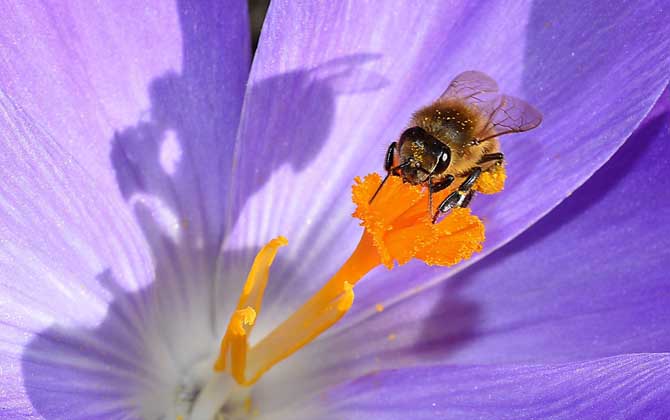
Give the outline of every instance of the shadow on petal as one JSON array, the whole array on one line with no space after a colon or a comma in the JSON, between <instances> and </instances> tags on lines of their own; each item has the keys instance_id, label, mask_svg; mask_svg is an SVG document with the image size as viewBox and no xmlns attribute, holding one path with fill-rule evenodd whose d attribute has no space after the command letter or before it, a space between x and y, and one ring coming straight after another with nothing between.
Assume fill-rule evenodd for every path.
<instances>
[{"instance_id":1,"label":"shadow on petal","mask_svg":"<svg viewBox=\"0 0 670 420\"><path fill-rule=\"evenodd\" d=\"M228 267L226 271L235 284L227 290L226 299L215 300L212 296L211 279L201 272L194 272L193 277L184 281L180 273L167 270L158 265L156 281L141 289L129 291L122 287L111 269L102 272L95 278L110 295L107 314L100 324L91 328L76 326L54 325L35 335L25 347L21 360L25 388L34 410L43 418L50 420L132 418L161 419L179 395L195 397L212 374L220 342L249 268L240 263L238 267ZM268 304L259 315L259 324L253 338L260 338L282 318L282 312ZM288 401L295 397L295 389L309 390L302 385L282 388L281 392L270 389L279 400ZM244 256L256 254L260 249L245 249L227 252L223 256L230 261L245 261ZM279 253L271 271L284 271L294 263ZM282 377L290 379L299 374L299 369L292 369ZM261 381L254 391L269 392ZM271 273L270 284L281 281Z\"/></svg>"},{"instance_id":2,"label":"shadow on petal","mask_svg":"<svg viewBox=\"0 0 670 420\"><path fill-rule=\"evenodd\" d=\"M90 328L56 324L40 332L25 346L21 360L25 389L35 411L43 418L51 420L126 418L161 419L180 393L196 396L211 372L221 337L234 302L235 294L240 292L246 272L239 275L239 287L231 288L228 301L220 303L217 314L212 307L211 284L209 273L193 272L191 279L183 279L180 272L172 272L158 265L156 281L141 289L130 291L121 286L111 269L102 272L95 278L106 290L110 296L107 313L99 325ZM235 259L254 250L228 253L227 258Z\"/></svg>"},{"instance_id":3,"label":"shadow on petal","mask_svg":"<svg viewBox=\"0 0 670 420\"><path fill-rule=\"evenodd\" d=\"M56 325L36 335L25 348L21 360L25 389L37 414L46 419L85 419L126 417L135 410L133 398L138 390L138 377L150 382L155 373L150 370L151 366L143 363L142 348L140 340L142 326L137 322L135 310L138 302L122 298L126 295L116 282L111 272L107 270L97 275L97 280L107 288L115 297L105 320L99 327L93 329L71 328Z\"/></svg>"},{"instance_id":4,"label":"shadow on petal","mask_svg":"<svg viewBox=\"0 0 670 420\"><path fill-rule=\"evenodd\" d=\"M425 363L441 361L451 353L457 351L471 341L477 338L478 332L478 323L482 309L476 301L459 294L459 289L465 285L459 276L444 284L441 291L441 298L433 307L430 314L421 326L421 332L418 339L411 349L419 358L426 357Z\"/></svg>"},{"instance_id":5,"label":"shadow on petal","mask_svg":"<svg viewBox=\"0 0 670 420\"><path fill-rule=\"evenodd\" d=\"M254 152L252 163L246 162L246 170L238 171L234 143L236 133L224 132L225 123L217 123L217 115L224 113L213 96L199 96L198 79L190 80L190 75L167 74L155 80L150 87L152 106L146 120L117 132L112 142L111 159L121 193L131 204L152 202L162 209L159 213L153 205L149 210L150 216L142 224L157 259L180 252L188 255L193 248L210 248L213 253L205 256L210 263L215 262L219 246L226 236L226 228L233 225L246 200L262 187L277 169L286 164L298 171L303 169L319 152L331 128L335 106L335 95L356 93L382 88L387 81L373 72L358 71L356 66L377 58L369 55L355 55L330 61L312 69L296 70L265 79L250 87L247 94L256 116L263 121L262 133L267 137L266 147ZM165 245L152 241L157 226L162 236L172 237L175 245L164 251ZM283 106L285 115L292 115L290 130L285 130L286 120L275 108Z\"/></svg>"},{"instance_id":6,"label":"shadow on petal","mask_svg":"<svg viewBox=\"0 0 670 420\"><path fill-rule=\"evenodd\" d=\"M212 364L224 329L257 249L239 250L220 255L220 247L226 235L226 214L231 227L237 216L229 200L233 196L242 203L262 186L279 166L288 164L300 171L320 150L331 128L336 95L381 88L386 81L372 72L358 73L357 66L376 57L364 55L339 58L311 69L296 70L270 77L248 88L248 95L265 99L268 112L276 106L279 92L291 106L283 111L294 114L293 136L271 137L273 125L283 123L279 120L269 122L267 148L256 155L252 173L234 175L236 133L229 130L238 123L241 104L220 96L216 88L236 85L218 51L227 45L214 34L226 34L219 11L180 0L178 5L183 44L183 60L181 72L169 72L154 79L148 87L150 106L135 125L118 128L111 142L110 159L120 192L133 210L154 258L154 280L148 287L133 291L125 290L118 280L121 273L105 270L95 278L108 291L110 303L105 317L96 328L54 325L35 335L22 354L21 364L26 392L37 414L47 419L82 419L126 417L148 399L156 410L139 413L150 418L171 403L179 383L192 387L189 369L210 355ZM234 184L253 179L253 188L233 188ZM218 257L232 262L221 271L217 264Z\"/></svg>"}]
</instances>

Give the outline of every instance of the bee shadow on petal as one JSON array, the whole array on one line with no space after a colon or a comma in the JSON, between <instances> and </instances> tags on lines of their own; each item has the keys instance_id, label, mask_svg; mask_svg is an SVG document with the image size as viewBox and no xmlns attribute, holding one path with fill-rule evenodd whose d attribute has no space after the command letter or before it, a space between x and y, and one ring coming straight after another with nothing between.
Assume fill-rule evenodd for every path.
<instances>
[{"instance_id":1,"label":"bee shadow on petal","mask_svg":"<svg viewBox=\"0 0 670 420\"><path fill-rule=\"evenodd\" d=\"M212 93L222 81L198 80L197 75L169 73L154 80L150 87L151 109L137 125L119 130L114 135L110 157L120 191L125 199L132 203L141 202L156 211L156 206L168 210L170 221L157 221L182 231L185 247L198 246L216 249L233 226L246 200L261 188L280 167L287 164L296 171L302 170L317 156L329 134L334 116L336 95L351 94L382 87L387 82L374 72L358 71L357 67L376 58L372 55L359 55L336 59L310 69L295 70L261 80L247 89L245 109L250 110L242 116L240 136L236 144L237 130L236 121L220 117L228 112Z\"/></svg>"},{"instance_id":2,"label":"bee shadow on petal","mask_svg":"<svg viewBox=\"0 0 670 420\"><path fill-rule=\"evenodd\" d=\"M232 289L238 293L255 254L251 249L231 257L229 252L221 254L221 246L248 198L260 189L281 166L288 165L296 171L302 170L317 155L328 135L335 110L335 95L355 93L380 88L387 82L373 72L358 71L356 67L375 58L370 54L334 59L312 69L291 71L259 81L248 89L248 102L244 107L255 108L253 124L247 120L246 134L235 149L235 133L224 132L225 123L216 121L216 107L212 111L209 101L186 103L178 98L193 85L176 73L169 73L155 80L150 87L152 107L145 120L117 132L112 142L111 159L120 191L133 210L152 252L156 266L156 283L164 276L182 278L181 288L189 287L194 276L206 279L212 301L222 298L232 303L236 297L221 296ZM222 312L228 317L232 308L212 302L209 316L213 324ZM237 266L242 262L247 265L231 276L231 264ZM261 139L245 150L247 138ZM201 118L213 120L200 126ZM220 264L224 264L225 276L221 276ZM275 107L284 107L281 114L276 112ZM194 121L188 120L190 115L197 115Z\"/></svg>"},{"instance_id":3,"label":"bee shadow on petal","mask_svg":"<svg viewBox=\"0 0 670 420\"><path fill-rule=\"evenodd\" d=\"M126 416L140 407L153 407L158 411L141 412L143 418L160 418L159 408L170 407L175 387L187 376L187 370L196 360L216 352L227 322L257 249L247 249L222 253L220 247L225 238L223 215L232 207L226 199L230 195L235 133L223 132L226 123L216 115L223 110L212 96L193 94L198 77L170 72L154 80L149 88L152 107L136 125L120 129L114 135L110 157L120 192L133 211L153 256L155 277L151 283L136 291L125 291L110 268L95 278L112 296L106 314L98 326L90 327L55 324L36 335L26 347L21 362L27 393L35 410L44 418L52 420L88 418L94 413L106 418ZM330 129L336 92L344 85L365 90L368 82L377 87L384 82L372 73L365 73L356 85L346 82L353 65L347 57L318 67L317 71L303 70L286 73L263 80L250 88L255 98L269 98L265 105L270 112L278 90L292 99L289 115L293 115L292 129L273 135L272 130L281 131L282 121L270 121L263 134L270 138L266 149L255 154L254 185L234 189L244 195L235 197L239 204L261 187L279 166L287 164L300 171L318 152ZM315 121L298 111L303 109L321 109ZM366 62L369 57L353 57L355 63ZM223 270L216 264L221 260L227 262ZM299 88L287 91L287 85ZM92 408L90 401L100 402Z\"/></svg>"},{"instance_id":4,"label":"bee shadow on petal","mask_svg":"<svg viewBox=\"0 0 670 420\"><path fill-rule=\"evenodd\" d=\"M219 264L225 264L224 270L229 273L231 262L227 254L221 254L221 246L234 226L247 199L260 190L280 167L288 166L297 172L303 170L319 154L332 128L338 95L358 94L383 88L388 80L366 67L380 57L374 54L357 54L328 60L313 66L293 69L261 79L247 87L243 112L239 129L238 122L242 106L242 98L237 102L221 97L223 89L233 82L226 79L230 72L218 53L211 53L210 49L221 51L225 43L202 39L205 33L214 38L225 33L215 12L193 6L198 10L180 13L183 36L184 61L181 72L172 71L155 78L148 87L150 107L134 125L118 129L111 141L110 159L121 194L132 208L152 252L156 266L156 282L163 276L182 277L184 289L194 275L208 279L207 287L213 299L241 279L221 278ZM231 308L213 305L209 317L214 320ZM254 254L243 253L238 260L251 263ZM247 272L239 272L242 282Z\"/></svg>"}]
</instances>

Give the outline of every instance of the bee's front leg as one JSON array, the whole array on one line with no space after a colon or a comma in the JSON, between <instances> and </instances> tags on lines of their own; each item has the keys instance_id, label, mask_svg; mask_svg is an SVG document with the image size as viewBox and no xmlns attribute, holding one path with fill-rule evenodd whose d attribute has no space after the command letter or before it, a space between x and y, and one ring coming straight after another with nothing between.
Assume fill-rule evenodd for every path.
<instances>
[{"instance_id":1,"label":"bee's front leg","mask_svg":"<svg viewBox=\"0 0 670 420\"><path fill-rule=\"evenodd\" d=\"M447 175L443 180L435 183L429 183L429 189L431 193L433 193L441 191L448 187L453 183L454 179L455 179L453 175Z\"/></svg>"},{"instance_id":2,"label":"bee's front leg","mask_svg":"<svg viewBox=\"0 0 670 420\"><path fill-rule=\"evenodd\" d=\"M385 162L384 167L387 172L391 172L393 168L393 164L395 160L395 156L397 147L397 142L392 142L394 143L391 143L387 150L387 152L385 156Z\"/></svg>"},{"instance_id":3,"label":"bee's front leg","mask_svg":"<svg viewBox=\"0 0 670 420\"><path fill-rule=\"evenodd\" d=\"M432 202L433 204L432 195L433 193L441 191L451 185L455 179L453 175L449 174L442 180L436 183L432 183L432 175L428 177L429 194L429 198L428 211L430 215L433 208Z\"/></svg>"},{"instance_id":4,"label":"bee's front leg","mask_svg":"<svg viewBox=\"0 0 670 420\"><path fill-rule=\"evenodd\" d=\"M467 207L469 204L474 194L472 188L481 174L482 172L482 168L477 166L478 167L473 168L471 172L465 180L461 184L458 189L447 196L438 207L438 209L433 218L433 223L435 223L440 214L449 212L452 209L456 207Z\"/></svg>"},{"instance_id":5,"label":"bee's front leg","mask_svg":"<svg viewBox=\"0 0 670 420\"><path fill-rule=\"evenodd\" d=\"M393 168L393 164L395 160L396 151L397 147L397 143L393 142L388 148L385 157L384 169L388 172L373 195L370 199L368 203L371 204L387 180L390 175L397 175L396 172L397 170L402 168L408 166L410 162L405 162Z\"/></svg>"},{"instance_id":6,"label":"bee's front leg","mask_svg":"<svg viewBox=\"0 0 670 420\"><path fill-rule=\"evenodd\" d=\"M501 164L504 160L504 154L499 152L497 153L492 153L483 155L477 163L478 164L480 165L489 162L494 162L497 164Z\"/></svg>"}]
</instances>

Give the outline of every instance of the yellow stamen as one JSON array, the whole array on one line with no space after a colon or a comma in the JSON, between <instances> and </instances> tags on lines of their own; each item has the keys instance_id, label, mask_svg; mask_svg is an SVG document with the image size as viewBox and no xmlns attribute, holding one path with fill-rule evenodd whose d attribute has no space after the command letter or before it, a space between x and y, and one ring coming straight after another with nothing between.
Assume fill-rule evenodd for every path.
<instances>
[{"instance_id":1,"label":"yellow stamen","mask_svg":"<svg viewBox=\"0 0 670 420\"><path fill-rule=\"evenodd\" d=\"M269 269L279 247L287 244L286 239L281 237L273 240L261 250L255 260L222 342L220 355L214 367L215 371L228 371L239 384L247 386L257 381L266 371L310 342L340 319L350 309L354 299L353 287L371 270L381 265L391 269L396 263L404 264L415 257L431 265L453 265L480 250L484 237L484 225L466 209L455 209L437 224L432 223L432 212L450 190L434 195L435 201L433 210L428 212L428 194L425 187L407 185L398 177L391 176L371 205L369 201L381 182L379 175L371 174L363 180L357 178L353 190L353 200L357 207L354 216L360 219L364 230L359 243L349 258L321 289L287 319L252 348L248 348L248 339L256 317L260 313L263 294L268 279ZM378 303L377 312L385 308Z\"/></svg>"},{"instance_id":2,"label":"yellow stamen","mask_svg":"<svg viewBox=\"0 0 670 420\"><path fill-rule=\"evenodd\" d=\"M379 303L375 305L375 309L377 312L381 312L385 309L383 304Z\"/></svg>"},{"instance_id":3,"label":"yellow stamen","mask_svg":"<svg viewBox=\"0 0 670 420\"><path fill-rule=\"evenodd\" d=\"M288 244L287 239L281 236L270 241L257 255L253 263L237 305L237 309L233 312L226 332L221 342L221 348L219 356L214 365L214 371L221 371L228 370L239 384L245 382L245 369L247 364L248 346L248 339L257 315L261 311L263 296L269 277L269 270L280 247Z\"/></svg>"}]
</instances>

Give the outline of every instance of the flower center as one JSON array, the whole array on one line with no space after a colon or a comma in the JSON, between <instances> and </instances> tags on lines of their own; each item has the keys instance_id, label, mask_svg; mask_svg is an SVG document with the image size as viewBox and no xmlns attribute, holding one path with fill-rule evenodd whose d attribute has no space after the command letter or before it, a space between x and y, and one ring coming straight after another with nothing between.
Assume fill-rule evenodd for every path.
<instances>
[{"instance_id":1,"label":"flower center","mask_svg":"<svg viewBox=\"0 0 670 420\"><path fill-rule=\"evenodd\" d=\"M371 174L362 179L356 177L352 198L357 207L353 216L360 219L364 230L358 244L351 255L325 285L282 323L253 346L249 346L249 338L257 318L261 313L264 294L269 278L270 268L280 247L288 245L287 239L281 236L271 240L257 254L220 345L220 352L213 368L212 379L200 392L193 406L190 418L212 418L232 394L233 390L251 386L269 369L315 339L347 313L354 301L354 286L370 271L383 264L388 269L407 263L414 257L430 265L450 266L470 257L473 253L480 250L484 237L484 227L481 221L470 213L470 209L456 208L438 223L433 223L431 213L437 209L428 210L428 193L425 187L406 184L398 177L390 177L374 201L368 202L381 183L380 175ZM486 193L499 192L504 181L504 171L492 178L487 176L477 190ZM452 189L434 194L433 203L439 203Z\"/></svg>"},{"instance_id":2,"label":"flower center","mask_svg":"<svg viewBox=\"0 0 670 420\"><path fill-rule=\"evenodd\" d=\"M211 360L207 359L199 362L190 368L187 376L183 378L177 387L173 396L173 403L166 414L160 417L165 419L190 420L239 420L248 418L250 414L253 414L250 387L239 386L230 374L222 374L212 370Z\"/></svg>"}]
</instances>

